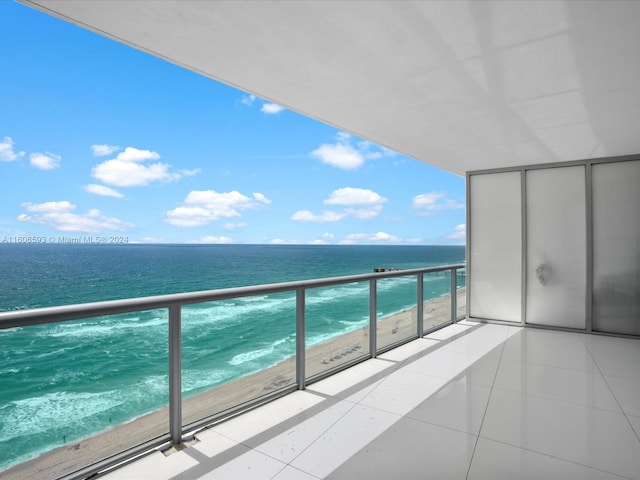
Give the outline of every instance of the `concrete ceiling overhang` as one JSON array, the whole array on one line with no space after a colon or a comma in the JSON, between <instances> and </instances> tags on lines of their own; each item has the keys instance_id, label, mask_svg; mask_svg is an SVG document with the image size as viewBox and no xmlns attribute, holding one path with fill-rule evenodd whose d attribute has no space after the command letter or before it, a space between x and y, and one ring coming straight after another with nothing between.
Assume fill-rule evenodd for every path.
<instances>
[{"instance_id":1,"label":"concrete ceiling overhang","mask_svg":"<svg viewBox=\"0 0 640 480\"><path fill-rule=\"evenodd\" d=\"M640 153L640 1L328 1L62 0L22 0L26 4L179 65L443 169L459 174L470 170Z\"/></svg>"}]
</instances>

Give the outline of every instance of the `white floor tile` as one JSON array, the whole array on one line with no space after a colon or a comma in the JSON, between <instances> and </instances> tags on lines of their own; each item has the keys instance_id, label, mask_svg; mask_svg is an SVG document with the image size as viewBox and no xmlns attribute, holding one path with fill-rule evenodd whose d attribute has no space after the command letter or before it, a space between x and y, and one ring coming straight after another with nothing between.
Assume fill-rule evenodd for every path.
<instances>
[{"instance_id":1,"label":"white floor tile","mask_svg":"<svg viewBox=\"0 0 640 480\"><path fill-rule=\"evenodd\" d=\"M613 394L619 403L624 413L631 415L640 416L640 379L616 377L614 376L606 376L606 380L613 393ZM640 364L636 366L640 369Z\"/></svg>"},{"instance_id":2,"label":"white floor tile","mask_svg":"<svg viewBox=\"0 0 640 480\"><path fill-rule=\"evenodd\" d=\"M637 437L640 439L640 417L635 416L627 415L627 418L635 432Z\"/></svg>"},{"instance_id":3,"label":"white floor tile","mask_svg":"<svg viewBox=\"0 0 640 480\"><path fill-rule=\"evenodd\" d=\"M443 342L441 349L445 351L449 350L473 355L482 356L497 348L501 348L506 339L509 331L509 327L499 325L483 324L468 331L454 339Z\"/></svg>"},{"instance_id":4,"label":"white floor tile","mask_svg":"<svg viewBox=\"0 0 640 480\"><path fill-rule=\"evenodd\" d=\"M308 419L265 441L260 441L260 436L254 438L248 441L247 445L254 447L257 450L281 461L285 463L289 463L322 435L326 431L351 409L354 407L354 404L346 401L341 401L334 404L328 408L324 409Z\"/></svg>"},{"instance_id":5,"label":"white floor tile","mask_svg":"<svg viewBox=\"0 0 640 480\"><path fill-rule=\"evenodd\" d=\"M590 353L585 344L581 339L579 334L530 328L524 328L509 338L505 343L501 361L509 363L515 362L526 363L591 372L598 372L597 368Z\"/></svg>"},{"instance_id":6,"label":"white floor tile","mask_svg":"<svg viewBox=\"0 0 640 480\"><path fill-rule=\"evenodd\" d=\"M191 447L189 447L200 452L210 458L211 458L239 445L239 442L230 439L220 434L213 430L204 430L195 435L199 442Z\"/></svg>"},{"instance_id":7,"label":"white floor tile","mask_svg":"<svg viewBox=\"0 0 640 480\"><path fill-rule=\"evenodd\" d=\"M623 414L497 389L493 389L480 436L498 441L631 478L640 479L640 443Z\"/></svg>"},{"instance_id":8,"label":"white floor tile","mask_svg":"<svg viewBox=\"0 0 640 480\"><path fill-rule=\"evenodd\" d=\"M376 357L379 359L397 362L402 362L415 355L430 349L432 349L439 345L438 341L425 338L420 338L384 353Z\"/></svg>"},{"instance_id":9,"label":"white floor tile","mask_svg":"<svg viewBox=\"0 0 640 480\"><path fill-rule=\"evenodd\" d=\"M135 462L118 469L107 475L101 478L109 480L131 480L135 479L144 480L154 480L162 478L170 478L175 477L179 478L182 473L190 469L198 466L198 461L190 457L181 452L165 457L161 452L156 452L146 456Z\"/></svg>"},{"instance_id":10,"label":"white floor tile","mask_svg":"<svg viewBox=\"0 0 640 480\"><path fill-rule=\"evenodd\" d=\"M466 318L457 322L457 325L474 326L475 326L481 323L481 322L474 321Z\"/></svg>"},{"instance_id":11,"label":"white floor tile","mask_svg":"<svg viewBox=\"0 0 640 480\"><path fill-rule=\"evenodd\" d=\"M480 326L480 324L470 324L463 322L459 322L459 323L445 327L429 334L424 337L425 339L436 340L442 341L447 340L462 334L468 330L472 328Z\"/></svg>"},{"instance_id":12,"label":"white floor tile","mask_svg":"<svg viewBox=\"0 0 640 480\"><path fill-rule=\"evenodd\" d=\"M212 430L238 442L243 442L295 416L304 417L304 412L322 402L326 398L304 391L296 391L237 417L213 427Z\"/></svg>"},{"instance_id":13,"label":"white floor tile","mask_svg":"<svg viewBox=\"0 0 640 480\"><path fill-rule=\"evenodd\" d=\"M383 372L395 369L396 365L388 361L377 359L371 359L308 386L306 391L310 393L318 393L326 396L330 396L348 400L353 402L357 402L369 392L382 376ZM354 392L356 386L361 387Z\"/></svg>"},{"instance_id":14,"label":"white floor tile","mask_svg":"<svg viewBox=\"0 0 640 480\"><path fill-rule=\"evenodd\" d=\"M413 362L403 365L403 370L434 376L450 380L459 377L464 377L470 382L488 386L492 385L496 372L499 359L499 352L490 354L483 357L457 352L449 351L443 351L439 349Z\"/></svg>"},{"instance_id":15,"label":"white floor tile","mask_svg":"<svg viewBox=\"0 0 640 480\"><path fill-rule=\"evenodd\" d=\"M490 387L470 383L463 379L459 379L449 383L406 415L411 418L476 435L478 434L484 416L490 392Z\"/></svg>"},{"instance_id":16,"label":"white floor tile","mask_svg":"<svg viewBox=\"0 0 640 480\"><path fill-rule=\"evenodd\" d=\"M640 381L640 340L596 335L584 335L584 342L588 347L594 359L604 376L610 375L620 377L631 378Z\"/></svg>"},{"instance_id":17,"label":"white floor tile","mask_svg":"<svg viewBox=\"0 0 640 480\"><path fill-rule=\"evenodd\" d=\"M394 372L381 382L365 397L359 402L361 404L399 415L405 415L425 400L435 393L448 382L444 379L430 376L408 371L399 370Z\"/></svg>"},{"instance_id":18,"label":"white floor tile","mask_svg":"<svg viewBox=\"0 0 640 480\"><path fill-rule=\"evenodd\" d=\"M535 364L502 361L499 367L494 386L500 388L553 399L620 412L620 408L603 377L599 373L544 366Z\"/></svg>"},{"instance_id":19,"label":"white floor tile","mask_svg":"<svg viewBox=\"0 0 640 480\"><path fill-rule=\"evenodd\" d=\"M319 477L316 477L290 466L288 466L280 472L274 476L272 480L319 480Z\"/></svg>"},{"instance_id":20,"label":"white floor tile","mask_svg":"<svg viewBox=\"0 0 640 480\"><path fill-rule=\"evenodd\" d=\"M254 450L250 450L244 454L237 457L232 460L214 468L207 473L197 478L203 480L211 480L218 479L222 480L237 479L269 479L273 477L285 468L286 464L278 461L266 455L260 453Z\"/></svg>"},{"instance_id":21,"label":"white floor tile","mask_svg":"<svg viewBox=\"0 0 640 480\"><path fill-rule=\"evenodd\" d=\"M538 480L542 479L549 480L565 480L570 479L593 480L620 480L622 477L567 461L493 441L480 438L477 445L469 473L468 480Z\"/></svg>"},{"instance_id":22,"label":"white floor tile","mask_svg":"<svg viewBox=\"0 0 640 480\"><path fill-rule=\"evenodd\" d=\"M292 462L292 466L315 476L323 478L333 471L399 420L399 416L364 406L354 406L338 423L334 425Z\"/></svg>"},{"instance_id":23,"label":"white floor tile","mask_svg":"<svg viewBox=\"0 0 640 480\"><path fill-rule=\"evenodd\" d=\"M467 472L476 440L476 436L409 419L403 418L380 436L368 444L326 478L335 480L340 479L350 480L357 479L381 479L379 480L428 478L439 479L464 479Z\"/></svg>"}]
</instances>

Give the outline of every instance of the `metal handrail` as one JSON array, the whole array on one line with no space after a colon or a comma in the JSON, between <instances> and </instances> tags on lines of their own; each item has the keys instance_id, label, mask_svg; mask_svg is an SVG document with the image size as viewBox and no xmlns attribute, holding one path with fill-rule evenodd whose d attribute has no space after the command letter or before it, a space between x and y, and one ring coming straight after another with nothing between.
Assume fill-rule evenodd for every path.
<instances>
[{"instance_id":1,"label":"metal handrail","mask_svg":"<svg viewBox=\"0 0 640 480\"><path fill-rule=\"evenodd\" d=\"M169 327L168 341L169 351L169 432L172 445L178 445L183 441L181 375L182 371L181 356L181 309L183 305L286 292L296 292L296 383L298 389L305 389L305 297L307 289L369 281L370 348L369 355L374 358L377 353L377 281L383 279L408 276L417 276L417 291L416 304L418 309L417 336L423 336L423 273L449 272L451 276L451 322L457 321L456 296L458 270L466 268L466 263L452 265L380 272L373 273L231 288L106 301L4 312L0 312L0 330L109 315L155 309L168 309ZM82 472L91 471L86 468Z\"/></svg>"}]
</instances>

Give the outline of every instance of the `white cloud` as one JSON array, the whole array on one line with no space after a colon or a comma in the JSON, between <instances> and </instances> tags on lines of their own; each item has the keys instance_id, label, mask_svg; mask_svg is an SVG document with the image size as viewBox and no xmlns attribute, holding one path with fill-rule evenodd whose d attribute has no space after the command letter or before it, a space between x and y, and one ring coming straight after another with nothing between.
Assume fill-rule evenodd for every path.
<instances>
[{"instance_id":1,"label":"white cloud","mask_svg":"<svg viewBox=\"0 0 640 480\"><path fill-rule=\"evenodd\" d=\"M54 213L69 212L75 209L75 205L74 205L67 201L53 201L51 202L46 202L38 204L34 204L29 202L22 203L22 207L31 212L41 212Z\"/></svg>"},{"instance_id":2,"label":"white cloud","mask_svg":"<svg viewBox=\"0 0 640 480\"><path fill-rule=\"evenodd\" d=\"M347 170L354 170L360 168L364 163L366 159L378 159L378 158L395 156L396 153L383 147L380 147L366 140L361 140L357 142L355 148L352 144L352 136L345 131L339 131L336 135L336 142L333 144L323 144L319 147L311 152L312 156L320 159L323 163Z\"/></svg>"},{"instance_id":3,"label":"white cloud","mask_svg":"<svg viewBox=\"0 0 640 480\"><path fill-rule=\"evenodd\" d=\"M183 169L179 170L179 174L183 176L193 176L198 174L201 173L202 170L200 168L197 168L193 169Z\"/></svg>"},{"instance_id":4,"label":"white cloud","mask_svg":"<svg viewBox=\"0 0 640 480\"><path fill-rule=\"evenodd\" d=\"M281 106L277 104L271 103L264 103L261 108L261 112L265 113L266 114L277 114L285 110L284 107Z\"/></svg>"},{"instance_id":5,"label":"white cloud","mask_svg":"<svg viewBox=\"0 0 640 480\"><path fill-rule=\"evenodd\" d=\"M464 203L458 202L452 199L447 198L446 194L441 192L431 192L414 196L412 200L412 207L417 210L419 215L424 216L430 216L434 214L438 211L447 210L461 209L465 207Z\"/></svg>"},{"instance_id":6,"label":"white cloud","mask_svg":"<svg viewBox=\"0 0 640 480\"><path fill-rule=\"evenodd\" d=\"M339 242L342 244L348 244L371 243L380 243L401 242L401 238L395 235L389 234L385 232L378 232L374 234L367 234L363 233L347 235L344 239Z\"/></svg>"},{"instance_id":7,"label":"white cloud","mask_svg":"<svg viewBox=\"0 0 640 480\"><path fill-rule=\"evenodd\" d=\"M268 102L262 102L260 109L261 112L268 115L278 114L285 110L285 108L277 104ZM240 102L244 105L250 107L254 104L256 100L256 96L251 94L241 96Z\"/></svg>"},{"instance_id":8,"label":"white cloud","mask_svg":"<svg viewBox=\"0 0 640 480\"><path fill-rule=\"evenodd\" d=\"M212 212L203 207L179 207L166 212L166 222L176 226L182 226L189 227L205 225L223 216L229 216L240 215L232 209L233 214L224 214L220 212Z\"/></svg>"},{"instance_id":9,"label":"white cloud","mask_svg":"<svg viewBox=\"0 0 640 480\"><path fill-rule=\"evenodd\" d=\"M241 101L242 104L249 106L251 106L254 102L256 98L254 95L243 95L240 101Z\"/></svg>"},{"instance_id":10,"label":"white cloud","mask_svg":"<svg viewBox=\"0 0 640 480\"><path fill-rule=\"evenodd\" d=\"M368 219L376 217L380 213L382 209L382 205L371 206L373 207L363 208L346 208L345 212L347 215L355 217L359 219Z\"/></svg>"},{"instance_id":11,"label":"white cloud","mask_svg":"<svg viewBox=\"0 0 640 480\"><path fill-rule=\"evenodd\" d=\"M56 201L37 204L26 202L21 206L34 215L25 214L20 214L17 219L22 222L44 225L59 231L68 232L74 232L97 233L107 230L112 231L125 231L134 225L115 218L102 215L100 211L96 209L92 209L84 214L77 214L72 212L76 209L76 206L67 201Z\"/></svg>"},{"instance_id":12,"label":"white cloud","mask_svg":"<svg viewBox=\"0 0 640 480\"><path fill-rule=\"evenodd\" d=\"M345 187L333 191L323 203L329 205L338 205L346 207L342 212L326 211L319 215L314 214L308 210L304 210L298 211L292 216L292 220L307 222L323 222L338 221L346 217L354 217L360 219L368 219L376 217L381 211L387 199L372 190L349 187Z\"/></svg>"},{"instance_id":13,"label":"white cloud","mask_svg":"<svg viewBox=\"0 0 640 480\"><path fill-rule=\"evenodd\" d=\"M257 192L252 193L252 194L255 200L265 204L270 204L271 202L272 201L267 198L266 198L264 194Z\"/></svg>"},{"instance_id":14,"label":"white cloud","mask_svg":"<svg viewBox=\"0 0 640 480\"><path fill-rule=\"evenodd\" d=\"M333 205L366 206L377 206L387 201L388 200L377 193L369 189L356 188L350 187L345 187L334 190L327 199L323 201L324 204Z\"/></svg>"},{"instance_id":15,"label":"white cloud","mask_svg":"<svg viewBox=\"0 0 640 480\"><path fill-rule=\"evenodd\" d=\"M112 159L97 165L92 169L92 173L93 177L109 185L122 187L145 186L154 181L171 181L179 179L180 175L169 171L171 165L160 163L145 165L116 159Z\"/></svg>"},{"instance_id":16,"label":"white cloud","mask_svg":"<svg viewBox=\"0 0 640 480\"><path fill-rule=\"evenodd\" d=\"M249 225L245 222L233 223L229 222L222 225L222 228L226 230L234 230L247 227Z\"/></svg>"},{"instance_id":17,"label":"white cloud","mask_svg":"<svg viewBox=\"0 0 640 480\"><path fill-rule=\"evenodd\" d=\"M156 152L148 150L143 150L132 147L126 147L124 151L119 153L116 158L116 160L131 162L140 162L152 159L152 160L159 159L160 155Z\"/></svg>"},{"instance_id":18,"label":"white cloud","mask_svg":"<svg viewBox=\"0 0 640 480\"><path fill-rule=\"evenodd\" d=\"M123 198L122 194L116 190L109 187L103 185L93 184L87 184L84 188L87 192L102 196L106 196L118 198Z\"/></svg>"},{"instance_id":19,"label":"white cloud","mask_svg":"<svg viewBox=\"0 0 640 480\"><path fill-rule=\"evenodd\" d=\"M445 235L445 238L452 240L465 240L466 238L466 224L458 224L454 229L452 233Z\"/></svg>"},{"instance_id":20,"label":"white cloud","mask_svg":"<svg viewBox=\"0 0 640 480\"><path fill-rule=\"evenodd\" d=\"M306 222L333 222L338 221L345 217L345 214L332 211L326 211L321 214L317 215L307 210L301 210L294 213L291 219L295 221Z\"/></svg>"},{"instance_id":21,"label":"white cloud","mask_svg":"<svg viewBox=\"0 0 640 480\"><path fill-rule=\"evenodd\" d=\"M331 243L334 237L334 235L328 232L324 232L318 239L316 239L310 242L310 244L317 245L323 245Z\"/></svg>"},{"instance_id":22,"label":"white cloud","mask_svg":"<svg viewBox=\"0 0 640 480\"><path fill-rule=\"evenodd\" d=\"M364 164L364 157L350 145L338 144L324 144L310 153L311 155L319 159L324 163L339 168L347 170L353 170L359 168Z\"/></svg>"},{"instance_id":23,"label":"white cloud","mask_svg":"<svg viewBox=\"0 0 640 480\"><path fill-rule=\"evenodd\" d=\"M30 164L34 167L43 170L51 170L59 167L60 165L61 157L50 152L44 153L33 153L29 155Z\"/></svg>"},{"instance_id":24,"label":"white cloud","mask_svg":"<svg viewBox=\"0 0 640 480\"><path fill-rule=\"evenodd\" d=\"M237 191L225 192L220 193L213 190L204 190L200 191L196 190L189 193L185 199L185 203L190 204L194 204L213 205L226 208L232 206L240 206L240 208L249 204L251 199Z\"/></svg>"},{"instance_id":25,"label":"white cloud","mask_svg":"<svg viewBox=\"0 0 640 480\"><path fill-rule=\"evenodd\" d=\"M90 146L94 156L102 156L109 155L114 152L120 149L120 147L111 145L101 144L95 144Z\"/></svg>"},{"instance_id":26,"label":"white cloud","mask_svg":"<svg viewBox=\"0 0 640 480\"><path fill-rule=\"evenodd\" d=\"M5 136L0 143L0 161L10 162L22 157L25 155L25 151L16 152L14 149L14 143L11 137Z\"/></svg>"},{"instance_id":27,"label":"white cloud","mask_svg":"<svg viewBox=\"0 0 640 480\"><path fill-rule=\"evenodd\" d=\"M133 147L127 147L115 157L98 164L92 170L92 176L108 185L123 187L145 186L152 182L168 182L180 179L183 176L190 176L199 173L201 169L188 170L184 169L177 172L171 172L169 164L159 162L143 164L147 161L160 159L160 155L156 151L138 149Z\"/></svg>"},{"instance_id":28,"label":"white cloud","mask_svg":"<svg viewBox=\"0 0 640 480\"><path fill-rule=\"evenodd\" d=\"M397 153L387 148L378 146L368 141L364 140L357 143L358 149L366 159L377 159L385 157L393 157L397 155Z\"/></svg>"},{"instance_id":29,"label":"white cloud","mask_svg":"<svg viewBox=\"0 0 640 480\"><path fill-rule=\"evenodd\" d=\"M216 192L211 190L191 191L184 200L184 205L166 212L166 222L176 226L201 226L222 218L241 217L240 211L250 209L257 208L261 205L271 203L262 193L254 193L252 198L248 197L237 191L225 192Z\"/></svg>"},{"instance_id":30,"label":"white cloud","mask_svg":"<svg viewBox=\"0 0 640 480\"><path fill-rule=\"evenodd\" d=\"M233 239L229 237L221 236L205 236L200 239L199 243L216 244L226 244L233 243Z\"/></svg>"}]
</instances>

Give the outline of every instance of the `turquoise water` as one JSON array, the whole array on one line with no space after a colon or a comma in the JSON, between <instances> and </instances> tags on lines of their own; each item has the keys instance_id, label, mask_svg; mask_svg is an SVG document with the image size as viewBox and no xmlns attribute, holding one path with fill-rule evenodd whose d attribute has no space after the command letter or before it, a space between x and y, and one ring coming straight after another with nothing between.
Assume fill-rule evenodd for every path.
<instances>
[{"instance_id":1,"label":"turquoise water","mask_svg":"<svg viewBox=\"0 0 640 480\"><path fill-rule=\"evenodd\" d=\"M164 309L0 331L0 469L166 405L168 392L167 359L167 315ZM321 246L195 245L9 245L0 245L0 311L270 283L373 272L374 267L416 268L464 262L465 249L457 246ZM273 365L295 352L295 296L286 292L183 307L183 393L188 396ZM307 346L368 324L368 283L360 283L310 290L306 296ZM406 277L379 282L378 293L385 316L415 305L415 281ZM430 299L449 293L449 277L425 276L425 290Z\"/></svg>"}]
</instances>

